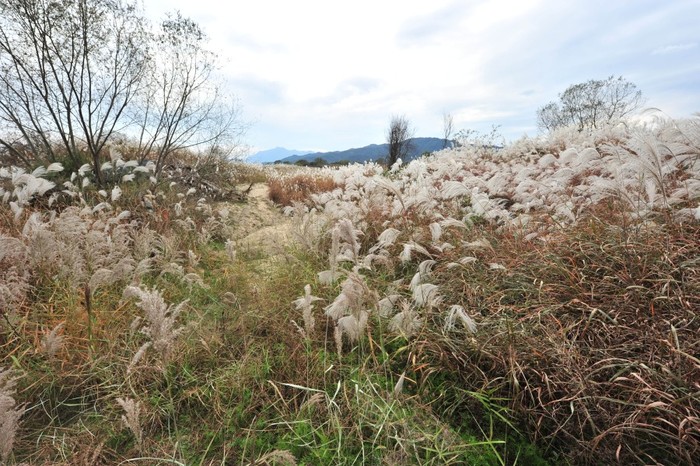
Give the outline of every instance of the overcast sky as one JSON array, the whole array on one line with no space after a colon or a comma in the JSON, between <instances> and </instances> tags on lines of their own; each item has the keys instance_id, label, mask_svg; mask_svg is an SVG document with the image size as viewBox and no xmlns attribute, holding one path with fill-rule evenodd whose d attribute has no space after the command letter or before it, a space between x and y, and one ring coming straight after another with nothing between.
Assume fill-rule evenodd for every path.
<instances>
[{"instance_id":1,"label":"overcast sky","mask_svg":"<svg viewBox=\"0 0 700 466\"><path fill-rule=\"evenodd\" d=\"M571 84L618 74L635 83L644 93L647 106L659 108L672 117L684 117L700 110L700 0L355 0L349 3L324 0L255 0L223 2L219 0L144 0L146 11L154 19L162 18L165 12L177 10L198 22L209 36L211 47L220 54L231 91L241 100L246 118L254 122L246 138L254 151L280 146L290 149L339 150L382 142L391 114L403 114L414 124L416 136L441 136L443 113L453 114L455 127L487 132L495 124L507 139L536 134L535 113L538 107L550 101Z\"/></svg>"}]
</instances>

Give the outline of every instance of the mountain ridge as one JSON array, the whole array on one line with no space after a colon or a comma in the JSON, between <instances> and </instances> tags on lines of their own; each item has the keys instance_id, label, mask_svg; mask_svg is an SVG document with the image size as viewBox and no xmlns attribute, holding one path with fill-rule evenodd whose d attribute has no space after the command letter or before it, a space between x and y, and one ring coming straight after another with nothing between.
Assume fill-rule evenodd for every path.
<instances>
[{"instance_id":1,"label":"mountain ridge","mask_svg":"<svg viewBox=\"0 0 700 466\"><path fill-rule=\"evenodd\" d=\"M302 156L314 152L307 150L292 150L281 147L276 147L274 148L260 151L246 158L246 162L257 163L270 163L288 157L298 155Z\"/></svg>"},{"instance_id":2,"label":"mountain ridge","mask_svg":"<svg viewBox=\"0 0 700 466\"><path fill-rule=\"evenodd\" d=\"M276 161L276 163L296 163L300 161L312 162L317 159L322 159L327 163L335 163L344 161L351 162L358 162L375 161L378 159L387 157L389 152L387 143L381 144L372 144L357 148L353 148L341 151L315 152L304 154L292 155ZM426 152L432 152L437 151L449 146L451 142L444 139L431 137L416 137L409 140L411 146L405 161L413 160Z\"/></svg>"}]
</instances>

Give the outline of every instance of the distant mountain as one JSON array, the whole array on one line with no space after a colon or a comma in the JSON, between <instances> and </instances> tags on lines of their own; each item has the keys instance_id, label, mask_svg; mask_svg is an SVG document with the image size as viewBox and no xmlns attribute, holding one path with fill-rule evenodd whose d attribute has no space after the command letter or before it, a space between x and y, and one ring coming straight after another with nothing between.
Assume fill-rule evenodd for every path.
<instances>
[{"instance_id":1,"label":"distant mountain","mask_svg":"<svg viewBox=\"0 0 700 466\"><path fill-rule=\"evenodd\" d=\"M373 144L363 147L350 149L342 151L308 153L303 155L295 155L280 159L280 162L287 163L294 163L301 160L311 162L318 158L320 158L329 163L344 161L355 162L375 161L380 158L386 158L388 154L388 144ZM410 139L411 147L407 158L404 162L412 160L427 152L432 152L440 150L445 147L445 140L440 138L429 138L420 137Z\"/></svg>"},{"instance_id":2,"label":"distant mountain","mask_svg":"<svg viewBox=\"0 0 700 466\"><path fill-rule=\"evenodd\" d=\"M260 151L253 155L248 157L245 161L252 163L270 163L287 157L300 155L302 156L311 152L310 151L298 150L291 150L280 147L276 147L276 148Z\"/></svg>"}]
</instances>

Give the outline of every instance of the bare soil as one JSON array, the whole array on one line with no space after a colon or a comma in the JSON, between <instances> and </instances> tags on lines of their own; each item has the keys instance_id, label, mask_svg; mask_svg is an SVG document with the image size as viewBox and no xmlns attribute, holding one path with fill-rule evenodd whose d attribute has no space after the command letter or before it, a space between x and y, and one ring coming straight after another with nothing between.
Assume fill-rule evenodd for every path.
<instances>
[{"instance_id":1,"label":"bare soil","mask_svg":"<svg viewBox=\"0 0 700 466\"><path fill-rule=\"evenodd\" d=\"M260 183L253 185L246 203L240 204L229 204L228 207L235 220L234 240L239 250L258 250L266 256L276 256L284 253L287 246L295 240L292 230L292 222L290 218L284 215L279 207L274 205L269 199L269 190L267 184Z\"/></svg>"}]
</instances>

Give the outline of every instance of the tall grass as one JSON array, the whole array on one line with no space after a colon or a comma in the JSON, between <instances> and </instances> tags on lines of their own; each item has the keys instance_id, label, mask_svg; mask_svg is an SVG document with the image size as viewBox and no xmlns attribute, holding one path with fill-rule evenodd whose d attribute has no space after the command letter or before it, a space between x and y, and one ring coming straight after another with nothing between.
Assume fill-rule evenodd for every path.
<instances>
[{"instance_id":1,"label":"tall grass","mask_svg":"<svg viewBox=\"0 0 700 466\"><path fill-rule=\"evenodd\" d=\"M282 206L291 206L295 203L304 203L313 194L331 191L339 186L330 176L321 176L302 173L295 173L277 176L270 179L268 183L269 187L269 197L275 203Z\"/></svg>"},{"instance_id":2,"label":"tall grass","mask_svg":"<svg viewBox=\"0 0 700 466\"><path fill-rule=\"evenodd\" d=\"M464 412L479 420L490 415L459 387L502 400L508 408L510 422L559 461L579 463L691 463L698 452L698 362L696 358L700 288L697 269L700 209L696 120L661 123L654 128L609 127L595 134L554 134L550 140L518 142L498 152L474 154L470 149L427 157L387 176L370 166L339 169L335 178L345 180L344 189L312 197L311 212L304 214L334 231L356 229L363 233L361 249L331 245L327 252L332 268L319 274L321 284L337 281L341 287L326 313L335 320L336 335L359 337L349 329L368 327L406 339L405 351L412 355L405 374L420 386L423 399L457 426L474 425ZM361 283L362 296L376 296L376 304L353 300L347 282ZM358 326L360 309L368 309L369 322ZM454 327L457 310L463 311L461 328ZM382 237L391 232L390 243Z\"/></svg>"},{"instance_id":3,"label":"tall grass","mask_svg":"<svg viewBox=\"0 0 700 466\"><path fill-rule=\"evenodd\" d=\"M651 128L615 127L588 134L563 130L546 139L518 141L499 151L467 148L439 153L387 171L375 164L286 173L270 168L205 163L198 175L180 178L195 161L184 158L168 177L152 180L147 167L112 160L113 185L101 193L92 186L89 172L64 173L56 166L30 173L3 166L0 211L0 412L2 460L9 464L520 464L691 464L700 452L699 274L700 240L700 132L696 119L663 123ZM286 205L302 238L281 253L238 243L239 217L246 196L223 197L229 188L241 191L266 179L277 204Z\"/></svg>"}]
</instances>

